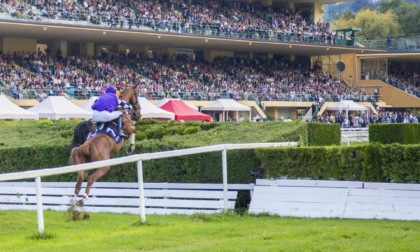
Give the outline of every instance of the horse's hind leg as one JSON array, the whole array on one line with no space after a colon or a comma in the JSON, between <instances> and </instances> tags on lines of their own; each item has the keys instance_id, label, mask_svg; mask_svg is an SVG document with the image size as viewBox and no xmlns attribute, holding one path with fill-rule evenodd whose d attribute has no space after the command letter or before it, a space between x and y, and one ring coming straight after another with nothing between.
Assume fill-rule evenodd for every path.
<instances>
[{"instance_id":1,"label":"horse's hind leg","mask_svg":"<svg viewBox=\"0 0 420 252\"><path fill-rule=\"evenodd\" d=\"M84 149L89 149L82 145L82 146L74 148L71 153L71 161L73 165L85 163L86 162L86 158L84 153ZM79 171L78 174L77 182L75 188L75 196L78 196L81 189L82 184L86 175L84 174L87 172L83 171Z\"/></svg>"},{"instance_id":2,"label":"horse's hind leg","mask_svg":"<svg viewBox=\"0 0 420 252\"><path fill-rule=\"evenodd\" d=\"M82 186L83 180L84 182L85 175L85 171L79 171L77 181L75 188L75 196L78 196Z\"/></svg>"},{"instance_id":3,"label":"horse's hind leg","mask_svg":"<svg viewBox=\"0 0 420 252\"><path fill-rule=\"evenodd\" d=\"M110 171L110 166L105 167L101 168L100 168L96 170L93 174L90 175L88 179L84 197L88 197L90 190L90 189L94 182L95 182Z\"/></svg>"}]
</instances>

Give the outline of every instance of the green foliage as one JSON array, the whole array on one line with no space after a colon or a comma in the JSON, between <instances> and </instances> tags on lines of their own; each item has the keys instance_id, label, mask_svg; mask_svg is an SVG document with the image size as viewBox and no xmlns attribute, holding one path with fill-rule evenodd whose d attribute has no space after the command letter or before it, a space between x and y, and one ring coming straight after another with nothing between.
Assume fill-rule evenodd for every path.
<instances>
[{"instance_id":1,"label":"green foliage","mask_svg":"<svg viewBox=\"0 0 420 252\"><path fill-rule=\"evenodd\" d=\"M382 168L383 164L382 155L382 150L381 146L377 143L374 143L367 146L366 147L364 153L363 170L361 179L365 181L384 181L383 169Z\"/></svg>"},{"instance_id":2,"label":"green foliage","mask_svg":"<svg viewBox=\"0 0 420 252\"><path fill-rule=\"evenodd\" d=\"M408 183L419 183L420 179L420 159L418 158L420 151L420 145L407 145L393 144L391 145L383 146L382 158L384 166L383 167L383 174L386 178L387 181L394 182L404 181Z\"/></svg>"},{"instance_id":3,"label":"green foliage","mask_svg":"<svg viewBox=\"0 0 420 252\"><path fill-rule=\"evenodd\" d=\"M401 35L406 36L417 36L419 32L420 22L419 18L420 16L420 7L414 3L410 3L406 1L402 0L385 0L380 3L379 9L382 13L391 12L395 14L401 27Z\"/></svg>"},{"instance_id":4,"label":"green foliage","mask_svg":"<svg viewBox=\"0 0 420 252\"><path fill-rule=\"evenodd\" d=\"M308 134L318 137L311 142L317 141L324 145L326 137L331 142L339 141L338 124L312 124L297 122L284 123L276 122L252 123L252 122L213 124L167 122L149 121L137 123L136 144L136 153L145 153L166 151L226 143L271 142L298 141L302 147L247 150L228 150L228 182L233 183L252 183L254 178L250 172L263 168L265 178L276 178L280 177L346 180L359 180L383 182L420 182L419 171L420 164L419 145L382 145L378 143L367 145L357 145L349 147L333 146L308 146ZM69 145L73 128L79 122L75 121L53 121L53 123L44 123L39 127L32 127L26 122L1 122L2 134L10 137L2 140L5 144L0 150L0 173L15 172L37 169L65 166L69 164ZM145 182L185 182L222 183L222 159L220 151L180 157L143 161ZM111 172L100 180L116 182L134 182L138 179L135 163L112 167ZM76 173L44 177L42 181L76 181ZM25 143L15 147L9 139L18 139L22 135ZM405 125L409 132L419 132L416 124ZM112 158L124 156L127 142L122 151L112 156ZM404 134L404 139L415 138L409 134ZM403 131L399 129L394 129L387 132ZM42 133L42 137L34 136ZM387 137L393 136L388 133ZM45 137L47 131L49 136Z\"/></svg>"},{"instance_id":5,"label":"green foliage","mask_svg":"<svg viewBox=\"0 0 420 252\"><path fill-rule=\"evenodd\" d=\"M401 144L420 144L420 124L406 123L400 123L398 124L373 124L369 125L369 142L378 142L384 144L400 143Z\"/></svg>"},{"instance_id":6,"label":"green foliage","mask_svg":"<svg viewBox=\"0 0 420 252\"><path fill-rule=\"evenodd\" d=\"M351 27L358 27L362 28L362 31L357 32L356 36L367 40L382 39L386 38L390 34L395 37L399 35L400 31L400 25L397 17L393 12L388 12L382 13L370 8L364 8L357 12L354 18L349 18L348 15L334 21L333 22L333 26L335 29L339 29Z\"/></svg>"},{"instance_id":7,"label":"green foliage","mask_svg":"<svg viewBox=\"0 0 420 252\"><path fill-rule=\"evenodd\" d=\"M74 127L82 121L78 120L40 120L38 121L25 120L21 121L0 121L0 149L9 148L15 148L32 147L36 145L69 145L72 139Z\"/></svg>"},{"instance_id":8,"label":"green foliage","mask_svg":"<svg viewBox=\"0 0 420 252\"><path fill-rule=\"evenodd\" d=\"M256 149L256 155L261 161L264 172L266 178L275 178L279 177L300 178L323 179L348 180L360 180L360 176L362 168L360 162L363 158L359 153L363 151L363 147L292 147L288 148L284 148Z\"/></svg>"},{"instance_id":9,"label":"green foliage","mask_svg":"<svg viewBox=\"0 0 420 252\"><path fill-rule=\"evenodd\" d=\"M270 113L267 113L266 116L267 116L267 120L270 121L274 121L275 119L274 115Z\"/></svg>"},{"instance_id":10,"label":"green foliage","mask_svg":"<svg viewBox=\"0 0 420 252\"><path fill-rule=\"evenodd\" d=\"M207 131L218 126L214 123L192 122L186 122L166 121L148 120L144 120L146 121L141 121L136 124L136 132L142 132L138 139L140 140L147 139L161 139L165 136L174 135L185 135L194 134L202 130Z\"/></svg>"},{"instance_id":11,"label":"green foliage","mask_svg":"<svg viewBox=\"0 0 420 252\"><path fill-rule=\"evenodd\" d=\"M189 126L188 128L187 126L183 132L183 135L195 134L196 133L202 129L198 126Z\"/></svg>"},{"instance_id":12,"label":"green foliage","mask_svg":"<svg viewBox=\"0 0 420 252\"><path fill-rule=\"evenodd\" d=\"M340 145L341 138L340 125L338 124L311 123L310 124L309 122L307 126L308 132L308 145L311 146L317 146L336 145Z\"/></svg>"}]
</instances>

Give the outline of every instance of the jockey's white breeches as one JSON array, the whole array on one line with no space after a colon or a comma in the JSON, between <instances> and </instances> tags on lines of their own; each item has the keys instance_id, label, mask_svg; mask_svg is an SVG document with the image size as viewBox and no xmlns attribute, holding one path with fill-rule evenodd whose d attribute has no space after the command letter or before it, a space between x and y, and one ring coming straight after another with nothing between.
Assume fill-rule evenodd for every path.
<instances>
[{"instance_id":1,"label":"jockey's white breeches","mask_svg":"<svg viewBox=\"0 0 420 252\"><path fill-rule=\"evenodd\" d=\"M108 122L116 119L122 115L122 112L120 111L115 111L111 112L107 111L94 111L93 114L92 118L94 122Z\"/></svg>"}]
</instances>

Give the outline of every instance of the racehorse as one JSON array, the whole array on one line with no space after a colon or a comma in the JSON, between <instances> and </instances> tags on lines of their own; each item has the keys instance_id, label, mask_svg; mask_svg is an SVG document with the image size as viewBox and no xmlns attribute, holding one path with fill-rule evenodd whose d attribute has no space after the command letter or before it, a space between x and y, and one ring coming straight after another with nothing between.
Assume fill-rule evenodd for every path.
<instances>
[{"instance_id":1,"label":"racehorse","mask_svg":"<svg viewBox=\"0 0 420 252\"><path fill-rule=\"evenodd\" d=\"M95 123L89 122L81 122L75 129L71 153L71 161L73 165L91 162L106 160L110 158L111 154L117 152L123 147L124 139L118 144L113 138L106 134L102 133L97 134L85 141L86 134L94 130L96 127ZM130 112L123 111L123 117L124 129L129 137L130 141L130 151L134 152L134 131L135 133L134 121L141 120L140 105L137 98L138 94L138 85L134 87L127 87L121 92L120 99L131 104L133 108ZM87 200L92 184L110 171L110 167L106 166L98 169L88 177L87 184L83 198L79 204L83 206L83 202ZM88 174L86 171L79 171L77 181L75 188L75 197L77 198L81 189L82 184Z\"/></svg>"}]
</instances>

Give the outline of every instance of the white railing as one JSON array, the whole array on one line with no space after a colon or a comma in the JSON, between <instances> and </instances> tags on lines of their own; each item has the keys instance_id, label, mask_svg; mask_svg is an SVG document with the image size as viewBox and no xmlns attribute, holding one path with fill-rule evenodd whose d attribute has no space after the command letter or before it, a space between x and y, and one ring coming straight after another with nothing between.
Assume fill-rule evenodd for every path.
<instances>
[{"instance_id":1,"label":"white railing","mask_svg":"<svg viewBox=\"0 0 420 252\"><path fill-rule=\"evenodd\" d=\"M40 234L44 234L44 226L43 209L41 185L41 177L45 177L53 175L63 174L85 170L89 170L99 168L106 166L113 166L121 164L137 162L137 168L139 188L140 211L141 221L146 222L145 209L144 192L143 169L142 161L166 158L219 151L222 151L222 170L223 180L224 202L224 209L228 210L228 192L227 169L227 150L248 149L275 147L297 146L298 142L284 142L282 143L257 143L235 144L226 144L169 151L153 153L139 154L113 159L90 163L63 167L29 171L14 173L0 174L0 181L8 181L35 178L36 185L37 203L38 229Z\"/></svg>"},{"instance_id":2,"label":"white railing","mask_svg":"<svg viewBox=\"0 0 420 252\"><path fill-rule=\"evenodd\" d=\"M346 142L349 147L350 143L351 142L362 142L369 141L369 132L367 127L363 128L341 128L341 142Z\"/></svg>"}]
</instances>

